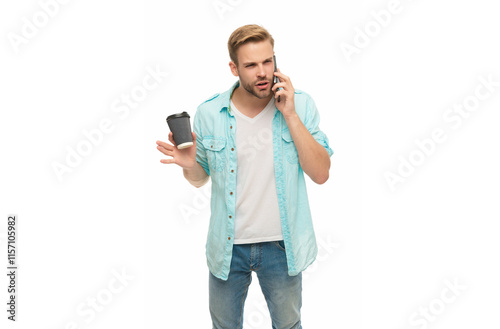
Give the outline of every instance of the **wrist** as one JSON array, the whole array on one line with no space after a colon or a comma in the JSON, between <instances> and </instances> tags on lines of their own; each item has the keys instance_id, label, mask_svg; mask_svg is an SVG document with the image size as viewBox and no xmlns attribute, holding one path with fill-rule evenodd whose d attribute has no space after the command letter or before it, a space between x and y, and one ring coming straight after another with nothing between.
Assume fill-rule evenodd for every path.
<instances>
[{"instance_id":1,"label":"wrist","mask_svg":"<svg viewBox=\"0 0 500 329\"><path fill-rule=\"evenodd\" d=\"M286 122L289 123L289 122L291 123L297 120L301 120L300 119L298 115L294 110L293 112L289 114L283 115Z\"/></svg>"},{"instance_id":2,"label":"wrist","mask_svg":"<svg viewBox=\"0 0 500 329\"><path fill-rule=\"evenodd\" d=\"M189 163L185 166L182 168L188 171L190 171L194 169L197 163L197 161L195 160L191 163Z\"/></svg>"}]
</instances>

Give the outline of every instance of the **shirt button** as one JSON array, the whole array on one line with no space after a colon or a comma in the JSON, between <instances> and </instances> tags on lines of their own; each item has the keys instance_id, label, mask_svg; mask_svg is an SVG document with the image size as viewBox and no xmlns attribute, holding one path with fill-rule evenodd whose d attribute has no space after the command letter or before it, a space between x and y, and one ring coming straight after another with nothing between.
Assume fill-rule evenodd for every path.
<instances>
[{"instance_id":1,"label":"shirt button","mask_svg":"<svg viewBox=\"0 0 500 329\"><path fill-rule=\"evenodd\" d=\"M234 148L231 148L231 151L234 151Z\"/></svg>"},{"instance_id":2,"label":"shirt button","mask_svg":"<svg viewBox=\"0 0 500 329\"><path fill-rule=\"evenodd\" d=\"M231 240L231 237L228 237L228 240Z\"/></svg>"},{"instance_id":3,"label":"shirt button","mask_svg":"<svg viewBox=\"0 0 500 329\"><path fill-rule=\"evenodd\" d=\"M230 129L232 129L232 126L230 126Z\"/></svg>"},{"instance_id":4,"label":"shirt button","mask_svg":"<svg viewBox=\"0 0 500 329\"><path fill-rule=\"evenodd\" d=\"M230 214L229 216L230 220L232 217Z\"/></svg>"},{"instance_id":5,"label":"shirt button","mask_svg":"<svg viewBox=\"0 0 500 329\"><path fill-rule=\"evenodd\" d=\"M213 148L213 145L211 145L211 148Z\"/></svg>"},{"instance_id":6,"label":"shirt button","mask_svg":"<svg viewBox=\"0 0 500 329\"><path fill-rule=\"evenodd\" d=\"M233 195L233 192L230 192L230 195Z\"/></svg>"},{"instance_id":7,"label":"shirt button","mask_svg":"<svg viewBox=\"0 0 500 329\"><path fill-rule=\"evenodd\" d=\"M234 170L231 170L231 173L234 173Z\"/></svg>"}]
</instances>

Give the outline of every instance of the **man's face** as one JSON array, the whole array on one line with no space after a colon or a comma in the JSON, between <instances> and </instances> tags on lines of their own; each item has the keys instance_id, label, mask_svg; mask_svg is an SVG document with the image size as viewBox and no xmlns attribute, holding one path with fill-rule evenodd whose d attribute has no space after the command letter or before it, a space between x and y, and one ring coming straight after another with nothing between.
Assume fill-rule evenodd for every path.
<instances>
[{"instance_id":1,"label":"man's face","mask_svg":"<svg viewBox=\"0 0 500 329\"><path fill-rule=\"evenodd\" d=\"M272 85L274 68L273 57L274 52L270 41L255 42L250 42L240 47L237 52L238 60L238 67L232 66L233 74L239 76L241 86L249 93L260 99L264 99L270 97L272 92L271 89Z\"/></svg>"}]
</instances>

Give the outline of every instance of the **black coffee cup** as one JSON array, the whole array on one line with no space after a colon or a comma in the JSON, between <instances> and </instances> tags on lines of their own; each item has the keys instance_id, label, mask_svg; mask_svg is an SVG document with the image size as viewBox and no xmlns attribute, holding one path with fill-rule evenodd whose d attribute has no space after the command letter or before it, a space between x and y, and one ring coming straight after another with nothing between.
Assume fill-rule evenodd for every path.
<instances>
[{"instance_id":1,"label":"black coffee cup","mask_svg":"<svg viewBox=\"0 0 500 329\"><path fill-rule=\"evenodd\" d=\"M182 149L187 148L193 145L193 141L190 122L190 117L188 113L184 111L185 112L169 115L166 120L169 126L170 130L173 134L173 138L176 144L178 149Z\"/></svg>"}]
</instances>

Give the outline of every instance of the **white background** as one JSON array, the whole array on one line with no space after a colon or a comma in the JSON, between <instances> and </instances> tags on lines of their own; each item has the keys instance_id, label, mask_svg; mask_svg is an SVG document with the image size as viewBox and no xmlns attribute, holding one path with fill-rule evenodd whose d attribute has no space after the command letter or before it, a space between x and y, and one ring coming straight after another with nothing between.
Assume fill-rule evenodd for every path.
<instances>
[{"instance_id":1,"label":"white background","mask_svg":"<svg viewBox=\"0 0 500 329\"><path fill-rule=\"evenodd\" d=\"M156 140L167 140L166 115L186 110L193 116L198 105L213 94L227 90L235 80L228 68L227 40L232 31L243 24L257 23L268 29L274 37L278 67L291 78L295 88L308 92L315 100L321 116L321 125L334 151L329 182L319 186L306 178L320 254L314 265L304 273L303 328L482 328L499 326L498 233L499 161L498 153L500 87L496 87L456 129L442 114L474 96L481 77L500 82L498 33L500 22L494 6L489 0L459 1L401 0L395 12L380 25L372 15L390 7L391 1L251 1L247 0L145 1L39 1L4 2L0 6L1 35L0 96L1 190L0 263L7 264L6 221L9 214L18 214L18 322L7 321L7 275L0 280L1 328L75 329L86 328L211 328L208 306L208 274L204 249L208 227L210 185L197 190L184 180L180 167L159 163L164 156L156 150ZM96 130L104 118L114 127L58 180L53 163L65 164L69 153L87 140L83 132ZM271 328L270 320L255 276L246 304L244 329ZM141 86L150 69L169 73L133 108L126 113L113 111L114 104ZM403 159L411 159L420 163L392 190L385 177L388 171L396 175ZM430 139L435 128L445 132L446 141L436 143L424 157L414 141ZM360 30L373 29L356 52L347 57L340 46L360 41ZM42 4L51 3L52 15L44 22ZM37 19L40 26L35 31L25 26ZM12 36L25 37L24 43L14 45ZM116 273L125 273L125 283L116 280ZM427 320L419 314L428 309ZM447 288L458 283L458 291Z\"/></svg>"}]
</instances>

